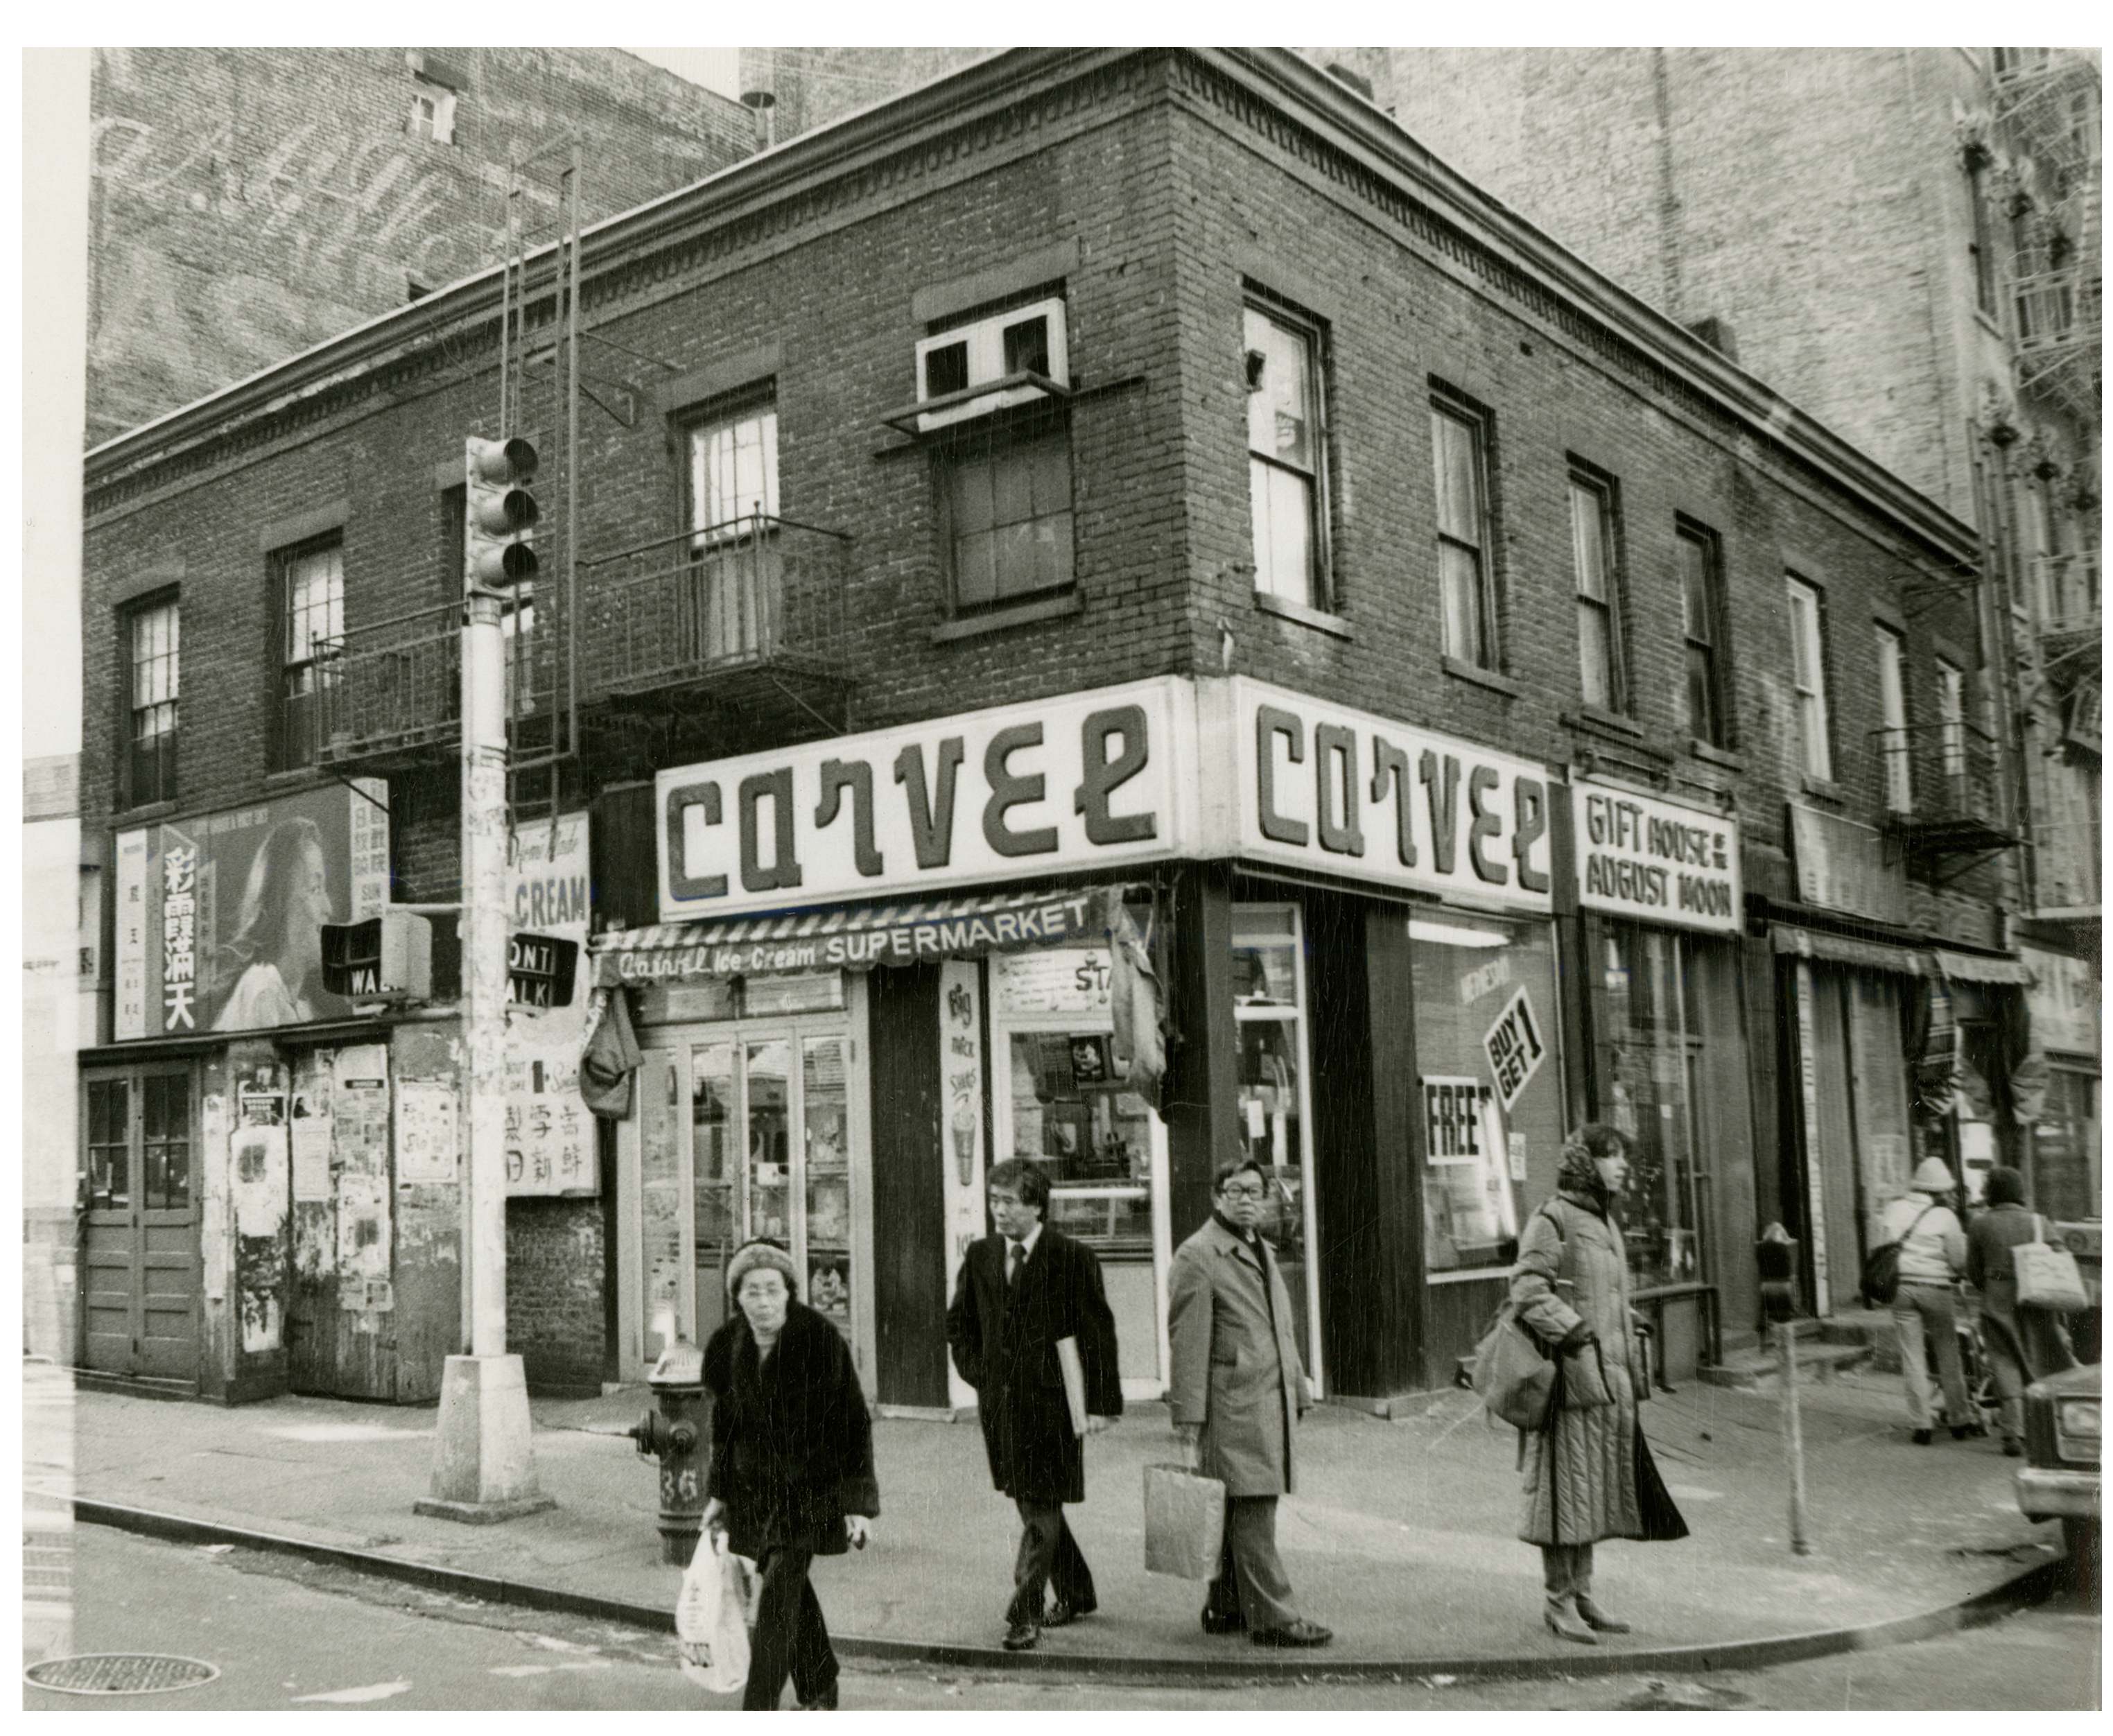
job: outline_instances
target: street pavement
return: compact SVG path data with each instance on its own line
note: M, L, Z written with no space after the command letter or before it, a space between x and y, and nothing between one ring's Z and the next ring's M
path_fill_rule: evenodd
M1693 1531L1682 1543L1602 1545L1595 1592L1635 1629L1590 1653L1555 1639L1540 1623L1537 1553L1516 1540L1515 1437L1486 1423L1470 1393L1434 1394L1418 1414L1389 1422L1328 1405L1310 1413L1298 1434L1298 1492L1282 1504L1279 1542L1301 1608L1338 1635L1329 1651L1299 1657L1199 1631L1202 1586L1143 1571L1142 1468L1179 1457L1164 1405L1143 1403L1088 1446L1088 1501L1067 1511L1098 1583L1099 1613L1046 1636L1031 1661L1047 1666L1253 1674L1260 1665L1401 1665L1408 1670L1577 1670L1685 1647L1718 1648L1718 1663L1764 1661L1754 1644L1795 1656L1794 1637L1893 1623L1953 1607L2055 1556L2060 1537L2017 1514L2006 1461L1992 1440L1913 1447L1895 1376L1851 1375L1805 1388L1802 1409L1810 1554L1791 1552L1781 1405L1774 1396L1691 1385L1645 1406L1644 1422L1663 1473ZM555 1508L500 1524L476 1527L414 1514L431 1471L433 1411L290 1397L232 1409L89 1391L75 1395L74 1468L78 1497L655 1611L672 1609L680 1573L659 1559L655 1469L623 1434L650 1397L630 1390L597 1400L533 1402L536 1471ZM847 1657L918 1647L988 1652L994 1666L1017 1529L1011 1505L992 1492L976 1427L882 1418L874 1427L883 1510L868 1550L816 1562L817 1592Z

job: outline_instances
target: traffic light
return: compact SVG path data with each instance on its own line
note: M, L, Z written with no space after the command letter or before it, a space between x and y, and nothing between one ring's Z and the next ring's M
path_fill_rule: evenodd
M468 586L497 589L533 579L538 566L532 537L540 510L527 485L535 474L538 456L532 443L518 436L491 441L471 436L466 442L466 578Z
M526 931L513 931L509 936L508 1003L511 1006L539 1011L571 1004L579 948L576 941Z
M322 978L327 992L352 1001L425 1000L431 998L431 925L425 917L407 911L392 910L361 922L322 926Z

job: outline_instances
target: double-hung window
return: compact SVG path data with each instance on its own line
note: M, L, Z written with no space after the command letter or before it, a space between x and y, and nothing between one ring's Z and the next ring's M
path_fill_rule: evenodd
M986 418L966 424L947 438L938 463L938 486L954 613L965 615L1070 589L1075 578L1071 448L1068 416L1060 413L1002 423Z
M1714 534L1700 526L1682 522L1677 526L1676 548L1679 572L1685 667L1682 695L1685 725L1691 738L1720 750L1732 746L1727 700L1722 569L1718 545Z
M1319 331L1283 310L1250 304L1245 310L1244 335L1252 523L1257 591L1317 609L1329 608L1326 524L1325 439Z
M314 763L323 725L322 708L336 678L332 658L343 633L343 563L341 543L334 534L330 539L282 551L278 557L280 606L278 647L280 664L278 767L289 770Z
M1940 768L1955 810L1965 806L1967 796L1966 683L1963 669L1942 656L1936 662L1936 697L1939 725Z
M412 135L442 144L453 144L457 94L452 89L435 80L413 74L408 130Z
M1445 654L1470 665L1495 670L1499 662L1489 523L1487 480L1488 423L1481 414L1449 400L1433 400L1431 420L1435 487L1437 558L1442 610L1442 649Z
M1568 478L1582 697L1586 704L1613 713L1627 710L1622 636L1622 587L1618 562L1613 487L1610 482L1575 468Z
M1891 812L1905 815L1912 810L1912 786L1905 673L1906 656L1905 641L1900 632L1882 624L1874 628L1882 726L1878 738L1884 774L1885 807Z
M689 651L703 662L766 651L776 646L783 621L783 563L778 528L778 418L773 391L747 393L694 423L687 428L690 555L693 570L690 605L682 626Z
M1794 686L1796 696L1801 770L1805 776L1818 781L1832 781L1831 725L1828 690L1823 604L1819 591L1793 575L1786 578Z
M125 620L130 685L130 699L125 797L130 806L173 800L176 793L176 759L180 669L180 617L177 601L171 597L133 608Z

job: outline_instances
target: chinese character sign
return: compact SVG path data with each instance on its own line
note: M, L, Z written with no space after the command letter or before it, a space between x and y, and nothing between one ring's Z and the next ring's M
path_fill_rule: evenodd
M322 986L322 928L377 912L388 899L388 820L386 784L365 779L358 786L309 791L246 807L187 817L129 834L119 841L118 896L120 1003L115 1035L126 1038L264 1029L347 1017L351 1007Z

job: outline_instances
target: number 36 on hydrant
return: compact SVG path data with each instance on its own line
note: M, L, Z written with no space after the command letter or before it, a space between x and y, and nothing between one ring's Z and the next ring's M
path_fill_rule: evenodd
M660 1462L659 1528L664 1561L687 1567L701 1535L709 1455L708 1400L702 1382L702 1350L686 1339L678 1338L664 1351L648 1378L659 1409L646 1414L628 1432L641 1456L657 1458Z

